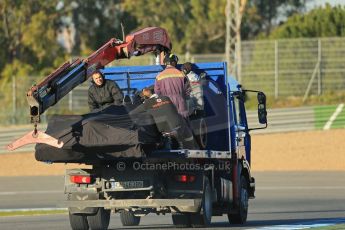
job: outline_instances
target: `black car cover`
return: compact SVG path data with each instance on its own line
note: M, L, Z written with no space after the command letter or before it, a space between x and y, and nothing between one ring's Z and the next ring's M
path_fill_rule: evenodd
M100 161L111 160L115 158L139 158L145 156L145 152L154 150L154 147L159 140L159 133L145 133L145 129L155 132L156 129L148 129L144 127L140 127L138 131L128 114L128 109L124 106L118 106L112 105L101 111L82 115L54 115L49 118L46 133L56 138L65 144L61 149L44 144L36 144L35 153L36 160L45 162L84 163L91 164Z

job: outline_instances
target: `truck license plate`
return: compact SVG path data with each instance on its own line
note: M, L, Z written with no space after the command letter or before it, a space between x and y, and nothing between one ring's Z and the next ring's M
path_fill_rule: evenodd
M143 181L124 181L120 182L113 182L114 184L113 183L112 187L117 188L127 189L138 188L143 188Z

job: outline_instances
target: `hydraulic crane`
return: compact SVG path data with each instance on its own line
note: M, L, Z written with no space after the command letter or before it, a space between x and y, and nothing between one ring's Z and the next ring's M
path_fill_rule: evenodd
M114 60L128 58L135 56L139 56L147 53L152 52L157 56L170 52L172 46L168 35L165 29L157 27L148 27L127 35L123 41L115 38L111 39L100 48L85 59L80 59L70 62L66 62L45 78L39 83L30 88L27 94L27 100L29 104L31 121L34 125L34 130L28 133L21 138L6 146L8 150L13 150L24 145L32 143L44 143L62 148L63 143L59 143L56 139L42 132L37 130L37 125L40 121L40 115L44 113L48 108L54 105L73 89L84 82L96 71L102 68Z

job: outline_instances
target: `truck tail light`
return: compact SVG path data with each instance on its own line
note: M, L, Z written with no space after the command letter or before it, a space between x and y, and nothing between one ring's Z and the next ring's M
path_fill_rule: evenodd
M176 175L175 178L176 181L184 183L193 182L195 181L196 177L193 175L188 175L185 174L181 175Z
M70 180L72 183L81 184L87 184L91 183L91 176L79 175L72 175L70 176Z

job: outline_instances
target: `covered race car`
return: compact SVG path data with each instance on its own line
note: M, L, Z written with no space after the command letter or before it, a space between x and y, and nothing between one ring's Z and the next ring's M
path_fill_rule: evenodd
M36 144L35 153L36 160L55 163L59 162L64 163L94 163L98 161L110 160L114 158L139 158L145 156L145 152L149 152L157 148L160 141L160 137L155 125L148 116L143 115L140 126L136 126L128 115L129 108L124 106L118 106L112 105L101 111L82 115L55 115L50 117L47 128L46 133L64 143L63 148L58 148L44 144Z

